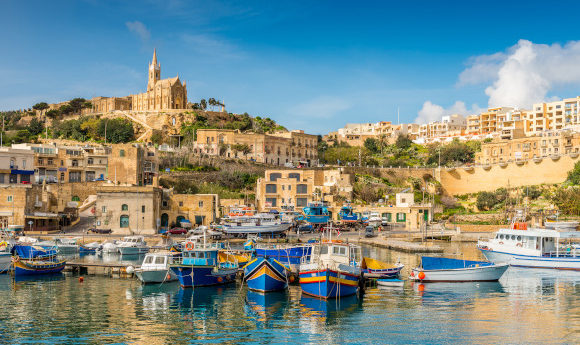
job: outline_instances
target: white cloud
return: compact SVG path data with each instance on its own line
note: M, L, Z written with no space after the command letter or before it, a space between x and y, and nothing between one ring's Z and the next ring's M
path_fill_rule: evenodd
M138 36L143 42L147 42L150 38L151 36L150 32L147 28L142 22L138 21L135 21L131 22L126 22L126 25L129 30L130 31Z
M480 113L483 109L479 107L474 103L469 110L463 101L456 101L451 107L445 108L439 105L435 104L430 101L426 101L423 105L422 109L418 112L418 116L414 122L419 124L432 122L441 120L442 116L448 115L455 114L467 115Z
M490 55L483 55L471 59L470 66L461 73L459 77L458 85L492 83L484 91L489 97L488 103L489 107L502 106L511 106L528 108L535 103L553 99L553 95L548 98L548 94L553 88L571 84L580 85L580 41L571 41L563 46L559 44L536 44L527 40L520 40L517 44L509 48L505 53L501 52Z
M351 108L352 104L343 98L331 96L320 96L309 101L298 105L292 108L291 112L294 116L309 119L315 118L316 119L330 119L337 115L341 112Z

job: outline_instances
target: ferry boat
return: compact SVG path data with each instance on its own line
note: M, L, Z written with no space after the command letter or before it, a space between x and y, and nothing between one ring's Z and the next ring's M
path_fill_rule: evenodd
M144 254L149 251L149 247L145 241L143 236L128 236L123 238L117 245L118 250L121 255L135 255Z
M289 269L277 260L273 258L258 257L253 260L244 266L244 278L246 281L250 290L261 292L268 292L282 290L288 287L288 277Z
M246 236L249 234L263 235L280 236L292 226L292 223L282 222L278 214L268 213L258 213L260 214L245 215L225 218L222 227L221 231L226 234L237 236Z
M409 279L414 281L429 282L462 282L485 281L498 281L509 267L507 263L500 263L494 264L493 262L465 260L439 257L421 257L421 267L414 268L410 274Z
M338 241L327 240L314 244L312 255L304 258L300 266L299 281L303 293L323 299L329 299L343 297L356 294L358 290L361 273L360 265L361 261L361 247L353 244L345 243Z
M162 283L177 280L177 275L170 269L170 265L174 262L174 258L181 253L178 253L166 251L162 252L147 253L140 268L136 269L135 273L142 283L146 284L151 283Z
M353 208L349 205L344 205L339 212L339 216L340 220L344 223L356 223L360 220L357 214L353 212Z
M496 232L495 237L489 240L482 240L478 241L477 247L488 260L495 263L505 262L512 266L556 269L569 270L580 270L580 249L571 244L561 244L560 241L569 241L580 238L580 232L574 231L568 232L551 229L537 228L528 228L526 222L514 222L509 229L500 229Z
M308 204L308 206L303 208L304 220L309 223L315 225L320 225L328 223L330 216L327 207L321 202L313 202Z
M218 260L218 252L225 247L220 243L206 243L204 238L204 243L198 243L190 242L186 243L182 256L181 261L171 264L170 268L177 277L181 286L185 288L202 286L219 285L234 282L239 268L237 262L224 262L220 263Z

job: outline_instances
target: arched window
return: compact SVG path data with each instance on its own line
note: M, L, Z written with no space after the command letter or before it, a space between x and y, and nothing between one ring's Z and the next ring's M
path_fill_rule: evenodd
M123 204L122 207L122 211L128 211L128 205L127 204Z
M120 227L123 228L128 228L129 226L129 216L127 215L122 215L120 218Z

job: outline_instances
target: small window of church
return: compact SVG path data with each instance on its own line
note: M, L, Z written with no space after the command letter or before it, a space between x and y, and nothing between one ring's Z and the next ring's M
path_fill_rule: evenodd
M121 157L125 157L125 150L120 150L119 155Z

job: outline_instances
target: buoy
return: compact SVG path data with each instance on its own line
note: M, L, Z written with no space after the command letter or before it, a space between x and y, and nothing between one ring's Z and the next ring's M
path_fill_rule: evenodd
M424 272L419 272L418 274L418 278L421 280L425 279L425 275Z
M84 281L84 277L80 276L79 278L79 282L82 283Z
M171 278L170 274L167 274L166 279L166 280L170 280Z
M126 273L129 274L133 274L135 269L134 268L133 266L128 266L126 269Z
M223 278L222 277L218 277L217 280L217 281L221 283L222 281L223 283Z
M292 283L295 281L295 277L292 275L289 277L289 281Z
M412 271L410 275L412 277L416 276L415 275L413 271Z

